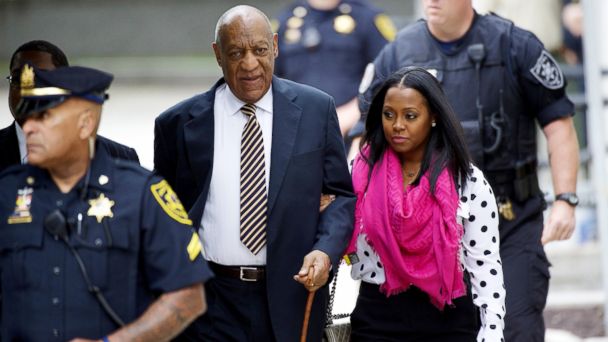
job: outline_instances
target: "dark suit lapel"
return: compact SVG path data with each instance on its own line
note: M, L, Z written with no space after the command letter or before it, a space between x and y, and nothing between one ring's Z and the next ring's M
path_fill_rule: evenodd
M269 184L268 213L271 214L275 203L291 157L297 134L299 122L303 110L293 102L297 94L283 81L275 77L273 79L273 132L271 156L270 183Z
M184 125L184 143L190 165L200 193L207 183L209 183L212 169L214 146L214 107L215 87L205 95L191 110L192 119Z
M2 152L0 154L0 171L1 171L10 166L18 164L21 162L18 141L16 133L15 121L13 124L1 130L0 131L0 148Z

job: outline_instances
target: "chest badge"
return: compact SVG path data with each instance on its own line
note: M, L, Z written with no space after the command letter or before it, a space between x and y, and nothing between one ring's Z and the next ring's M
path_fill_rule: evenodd
M22 189L18 189L17 193L16 204L15 209L13 213L8 219L8 224L12 224L29 223L33 220L30 212L33 192L33 189L29 187L25 187Z
M356 23L352 16L345 14L339 16L334 19L334 28L336 32L343 34L349 34L355 29Z
M87 216L95 216L98 223L101 223L104 217L114 217L111 209L114 205L116 203L108 198L102 193L98 198L89 200L88 202L90 206L87 212Z

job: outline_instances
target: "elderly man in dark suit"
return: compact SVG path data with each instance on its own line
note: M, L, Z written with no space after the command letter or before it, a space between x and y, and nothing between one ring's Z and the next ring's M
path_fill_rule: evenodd
M42 70L51 70L69 65L67 58L63 51L53 44L49 42L41 40L34 40L21 45L13 54L10 61L9 92L9 108L14 118L15 110L20 100L20 81L19 77L23 66L26 62ZM9 166L27 162L25 140L25 136L21 128L18 123L14 122L6 128L0 130L0 146L2 146L2 152L0 155L0 172ZM106 149L113 158L129 160L139 163L138 155L135 150L106 138L99 136L97 138L100 148Z
M333 99L318 89L273 77L274 60L278 55L277 35L273 34L267 17L258 9L248 6L237 6L224 13L218 21L213 49L224 76L207 92L193 97L169 109L157 118L155 128L155 168L170 183L200 229L204 255L217 276L206 285L209 307L208 313L191 326L188 338L209 341L295 341L299 338L308 291L318 291L313 305L308 338L312 341L320 341L328 295L326 284L332 269L336 268L352 231L355 200L346 162ZM333 195L333 201L323 212L319 212L321 193Z

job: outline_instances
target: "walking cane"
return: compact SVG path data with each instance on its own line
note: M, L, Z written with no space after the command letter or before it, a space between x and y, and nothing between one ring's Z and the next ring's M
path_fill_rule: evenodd
M300 342L306 342L309 322L311 311L312 305L316 291L309 291L307 298L303 323L301 335ZM315 267L311 266L308 273L309 277L309 284L311 287L313 283L312 275Z

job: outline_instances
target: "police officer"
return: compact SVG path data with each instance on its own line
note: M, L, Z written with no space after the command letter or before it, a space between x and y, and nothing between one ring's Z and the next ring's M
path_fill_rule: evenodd
M542 315L548 290L549 266L542 246L550 241L569 239L574 229L574 209L578 202L575 192L578 163L578 143L572 120L573 104L565 95L565 80L556 62L533 34L515 26L509 21L494 15L478 15L472 8L471 0L424 0L423 4L427 19L419 21L401 31L394 42L386 46L376 59L363 79L361 87L366 91L360 99L362 113L366 112L369 101L376 86L388 75L404 66L415 65L423 67L435 74L441 83L464 127L470 151L492 185L499 207L501 250L506 289L506 341L544 341L544 324ZM538 185L536 170L536 130L534 120L539 123L547 139L554 193L558 196L543 227L544 200Z
M1 339L5 341L57 341L92 339L107 341L165 341L170 339L205 310L206 306L202 284L211 274L201 256L201 244L182 205L165 181L131 162L114 160L106 149L96 149L95 137L105 93L113 78L110 74L84 67L64 67L49 71L43 71L25 64L20 78L22 99L16 110L16 119L23 128L27 142L29 165L11 166L0 175L0 283L2 320L0 324Z
M334 97L340 125L344 136L357 121L359 116L356 99L359 83L367 64L371 62L387 42L393 40L396 32L391 20L378 9L369 4L367 0L301 0L293 3L278 16L278 33L281 52L275 63L275 72L277 76L313 86L326 92Z

